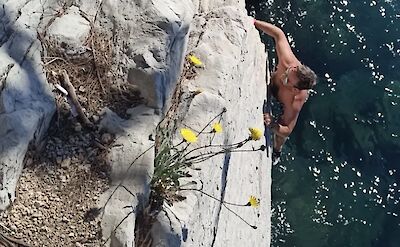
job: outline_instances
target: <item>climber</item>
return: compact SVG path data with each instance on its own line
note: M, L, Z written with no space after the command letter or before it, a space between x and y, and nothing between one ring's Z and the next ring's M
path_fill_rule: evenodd
M317 79L316 74L307 66L302 64L293 53L284 32L279 28L272 24L254 19L254 26L274 38L276 51L278 58L278 64L275 71L271 75L271 80L269 84L268 89L279 103L282 107L282 113L276 122L268 112L264 114L264 124L272 130L274 134L274 139L272 160L274 165L279 163L283 144L294 129L297 119L303 105L307 101L309 94L309 90L315 86Z

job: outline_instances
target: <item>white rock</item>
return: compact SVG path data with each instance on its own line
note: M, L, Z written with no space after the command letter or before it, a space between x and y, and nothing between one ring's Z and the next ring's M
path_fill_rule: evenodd
M48 32L48 36L52 38L59 44L63 44L63 46L68 46L69 50L72 50L81 48L88 37L91 28L89 23L86 19L81 16L79 8L75 6L71 6L65 14L60 17L55 19L53 23L50 26Z

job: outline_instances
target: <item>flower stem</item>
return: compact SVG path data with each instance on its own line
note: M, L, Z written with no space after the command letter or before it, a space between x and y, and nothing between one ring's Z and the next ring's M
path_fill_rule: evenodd
M196 151L207 148L211 148L224 147L225 149L234 148L238 148L242 146L248 142L248 139L245 139L245 140L235 143L227 145L222 144L212 145L208 145L195 148L186 153L184 156L185 157L191 153L195 151Z
M257 229L257 226L253 225L252 225L246 221L246 220L231 209L225 205L239 206L246 207L244 206L249 206L248 203L244 204L239 204L227 202L219 199L201 190L192 188L194 189L188 188L190 189L184 189L180 188L179 190L184 191L184 190L189 191L196 191L201 193L221 203L228 211L232 213L236 216L246 224L254 229Z
M246 204L242 204L227 202L219 199L199 189L191 188L183 189L185 188L179 188L180 191L195 191L200 192L200 193L205 195L215 200L221 202L219 203L235 206L247 206L247 202Z
M205 126L198 134L197 136L198 136L203 133L206 128L216 119L221 116L226 112L226 108L222 108L224 109L220 112L222 113L220 113L209 121Z

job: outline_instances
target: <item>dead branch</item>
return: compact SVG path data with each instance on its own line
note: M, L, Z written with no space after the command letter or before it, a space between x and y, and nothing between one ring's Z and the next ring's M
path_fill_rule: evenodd
M89 120L85 114L81 105L78 100L74 87L70 81L69 77L65 69L64 69L62 73L63 78L62 82L64 87L68 92L70 99L71 97L72 102L74 105L81 120L85 126L89 127L93 127L93 125L90 120Z

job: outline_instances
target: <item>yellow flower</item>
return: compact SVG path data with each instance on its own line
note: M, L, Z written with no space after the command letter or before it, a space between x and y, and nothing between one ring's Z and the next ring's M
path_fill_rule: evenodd
M222 126L219 122L217 123L216 123L212 126L213 130L213 132L218 133L222 132L223 130Z
M198 67L202 67L203 65L202 61L197 57L193 55L189 55L188 58L191 63L195 66Z
M248 205L252 207L258 207L260 204L260 200L258 199L254 196L250 196L249 201L247 205Z
M252 140L260 140L263 135L263 133L260 129L256 128L249 128L249 130L251 134L250 136Z
M195 133L191 130L187 128L182 128L180 131L181 134L183 138L186 142L193 143L197 141L197 137Z

